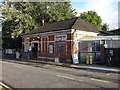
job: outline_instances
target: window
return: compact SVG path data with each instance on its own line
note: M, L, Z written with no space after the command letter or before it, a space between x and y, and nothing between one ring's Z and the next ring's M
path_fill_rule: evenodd
M100 51L100 41L81 41L79 44L79 51L84 52L89 52L96 51Z
M65 46L66 45L61 45L63 44L59 45L56 45L56 53L65 53L65 49L66 51Z

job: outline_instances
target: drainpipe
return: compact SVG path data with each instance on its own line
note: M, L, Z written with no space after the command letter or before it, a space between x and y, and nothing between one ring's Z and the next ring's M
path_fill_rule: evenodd
M72 46L71 44L72 48L71 51L72 49L72 53L73 55L73 51L74 47L73 46L75 42L74 43L73 36L76 31L76 29L74 29L74 32L72 34Z
M73 55L73 51L74 51L78 54L76 55L79 56L78 53L79 55L79 50L77 50L78 49L78 42L77 41L75 42L73 38L72 40L73 42L71 46L72 46L72 50L71 48L72 52ZM72 38L73 36L77 30L75 28L73 33L72 34ZM74 44L77 43L77 49L75 48ZM80 57L78 57L78 58L79 58ZM80 63L80 62L79 61L79 63ZM74 50L74 49L75 49L75 50Z

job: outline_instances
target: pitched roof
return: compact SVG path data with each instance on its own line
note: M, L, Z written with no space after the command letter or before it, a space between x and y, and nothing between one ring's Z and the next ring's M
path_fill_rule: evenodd
M117 29L109 31L103 31L101 30L99 34L100 35L108 36L109 35L120 35L120 28Z
M28 33L26 34L30 34L41 33L48 32L57 31L69 29L74 29L86 31L99 33L100 30L91 24L83 20L79 17L76 17L76 18L64 20L63 21L55 22L42 26L41 27L31 31Z
M117 29L109 31L110 32L115 35L120 35L120 28Z
M96 27L95 26L88 22L87 22L79 17L78 17L76 21L72 27L74 29L86 31L99 33L100 30Z
M99 34L101 36L103 36L114 35L110 32L101 30Z

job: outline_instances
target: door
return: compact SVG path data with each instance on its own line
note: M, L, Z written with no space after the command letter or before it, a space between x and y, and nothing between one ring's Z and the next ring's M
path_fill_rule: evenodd
M38 43L33 43L32 52L32 59L37 59L38 47Z

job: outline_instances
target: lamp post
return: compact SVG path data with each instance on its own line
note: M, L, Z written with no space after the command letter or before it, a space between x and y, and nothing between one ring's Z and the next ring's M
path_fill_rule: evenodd
M101 60L101 64L104 64L105 58L105 54L104 56L105 52L105 46L104 48L105 44L104 46L104 40L100 40L100 48L101 58L102 56Z
M2 50L3 56L5 59L6 55L5 50L7 49L2 49L2 41L3 43L2 38L2 34L1 32L0 39L1 39L0 42L0 47ZM5 22L5 19L1 17L0 18L0 31L2 31L2 24L4 20ZM2 56L1 55L1 57L2 57Z
M104 47L107 48L108 44L107 46L106 39L105 42Z
M107 61L106 62L108 54L106 47L107 49L108 47L108 46L106 42L106 41L105 39L104 48L104 53L105 51L104 56L105 56L104 59L106 63Z

